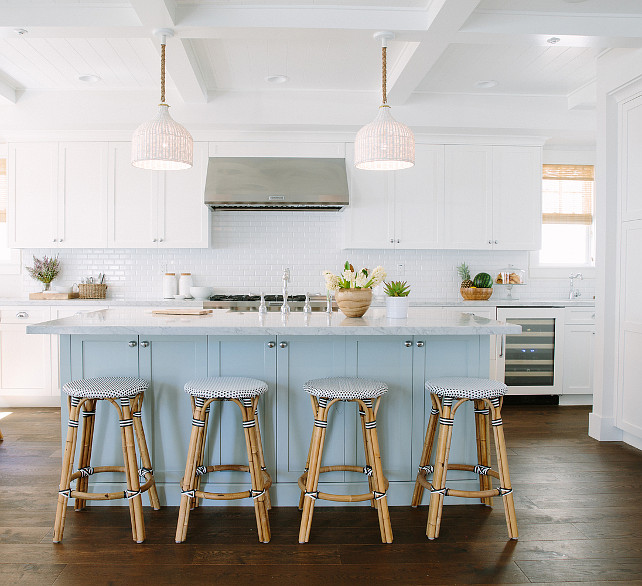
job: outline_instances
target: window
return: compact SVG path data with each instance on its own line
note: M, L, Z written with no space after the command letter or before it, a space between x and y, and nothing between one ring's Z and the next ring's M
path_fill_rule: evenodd
M559 165L545 164L543 169L542 222L542 244L535 263L541 267L593 267L595 262L594 213L594 167L590 165Z
M20 255L18 250L13 250L8 247L8 233L7 214L8 192L7 167L7 158L0 158L0 274L20 273Z

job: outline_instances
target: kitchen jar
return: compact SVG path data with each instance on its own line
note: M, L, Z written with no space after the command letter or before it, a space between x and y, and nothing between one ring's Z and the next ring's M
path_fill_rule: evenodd
M190 292L190 288L193 287L193 281L191 273L181 273L178 284L178 294L186 297L184 298L192 297Z
M526 284L526 271L510 265L506 268L500 270L495 279L495 284L506 285L522 285Z
M163 299L173 299L178 293L178 286L175 273L165 273L163 277Z

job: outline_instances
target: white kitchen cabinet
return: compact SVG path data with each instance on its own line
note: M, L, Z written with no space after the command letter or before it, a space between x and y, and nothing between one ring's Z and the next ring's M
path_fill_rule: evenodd
M47 321L50 315L49 308L26 306L0 309L0 406L8 407L21 406L54 406L58 404L57 387L52 387L52 356L50 335L33 335L25 333L27 324Z
M459 249L536 250L540 247L541 219L541 147L525 146L445 145L445 188L443 236L439 241L442 248Z
M345 248L424 249L432 249L438 246L441 207L443 203L443 146L416 144L416 165L409 169L398 171L366 171L353 168L353 145L346 146L346 162L350 191L350 207L345 211L346 231Z
M205 248L209 246L208 223L208 211L204 203L204 184L207 166L207 143L194 143L194 166L190 169L182 171L159 172L140 169L131 165L131 143L122 143L110 143L109 196L109 246L116 248L154 248L161 247L182 248Z
M580 394L593 395L593 376L595 329L595 324L574 324L565 326L564 347L564 377L563 394Z
M10 246L18 248L25 247L71 248L76 247L105 247L107 243L107 152L106 143L96 142L76 142L72 143L21 143L9 145L9 188Z
M345 143L323 142L302 142L273 140L275 141L230 141L212 142L208 143L210 157L288 157L329 158L344 158L346 154Z

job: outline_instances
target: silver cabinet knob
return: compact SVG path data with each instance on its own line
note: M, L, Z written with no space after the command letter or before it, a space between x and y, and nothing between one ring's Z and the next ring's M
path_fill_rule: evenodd
M390 241L390 243L394 243L394 239L391 238Z
M398 239L397 238L396 243L400 243L400 239Z
M128 344L129 347L133 348L137 346L137 342L133 340L131 341L129 341Z
M420 348L424 346L424 341L417 341L416 344L416 346Z
M165 239L161 238L160 237L159 242L163 242L164 240Z
M280 342L279 346L281 347L279 348L286 348L287 346L287 342L283 342L285 341L281 342Z
M412 341L408 341L410 340L406 341L405 341L404 345L406 346L404 347L411 347L412 345Z
M24 311L21 311L16 313L16 317L21 319L25 319L29 317L29 315L28 313Z
M267 343L267 347L271 349L272 348L274 348L276 344L275 343L274 341L270 341Z
M151 241L155 243L157 242L157 239L155 238Z
M495 239L494 244L498 244L498 240L496 240Z
M492 244L492 240L488 240L488 244Z
M57 243L57 239L55 238L51 241L55 243L56 241Z
M63 242L63 239L61 238L57 241L59 242Z
M141 343L141 347L145 348L149 347L150 343L149 341L142 341Z

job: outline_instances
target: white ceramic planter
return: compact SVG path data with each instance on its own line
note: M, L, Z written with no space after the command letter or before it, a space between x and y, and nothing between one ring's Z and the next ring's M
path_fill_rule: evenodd
M409 303L409 297L394 297L386 296L385 300L386 304L386 317L393 319L403 319L407 318Z

